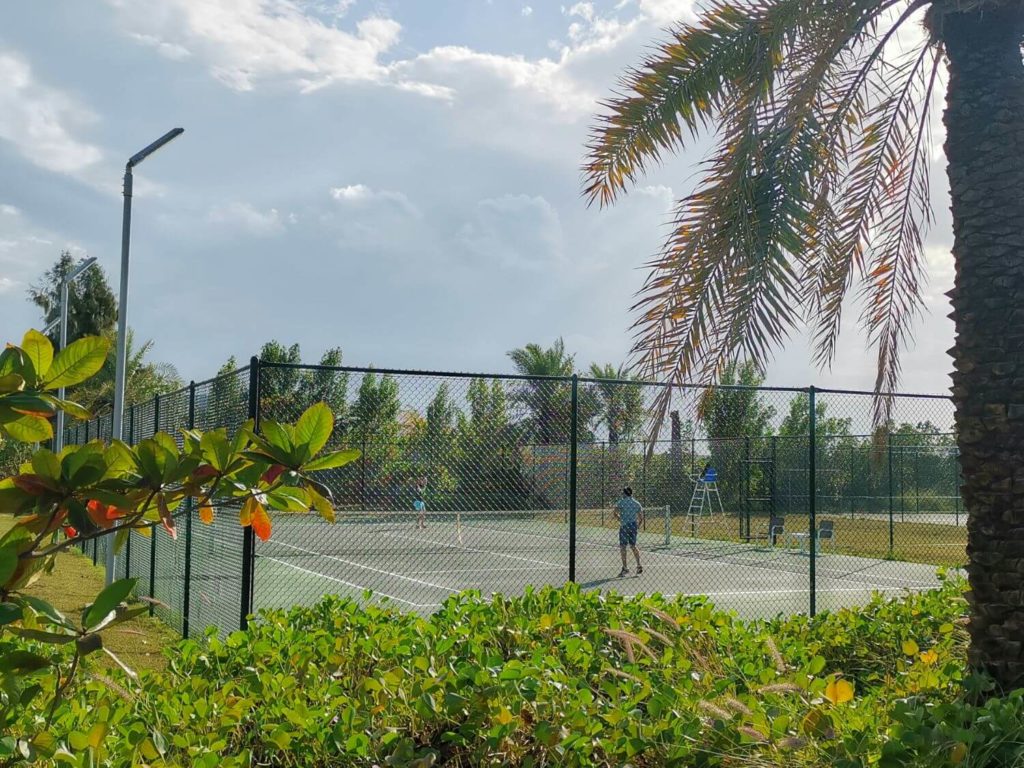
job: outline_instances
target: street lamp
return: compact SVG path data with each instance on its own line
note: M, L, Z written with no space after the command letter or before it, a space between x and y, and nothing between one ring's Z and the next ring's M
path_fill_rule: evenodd
M127 318L129 255L133 168L143 162L146 158L183 133L184 129L179 127L173 129L131 157L126 164L123 191L124 198L119 299L115 367L115 380L112 421L112 440L121 440L122 436L126 367ZM106 554L106 582L108 586L113 580L115 559L113 546L108 546Z
M58 349L62 350L67 346L69 301L69 287L72 282L81 276L96 263L95 257L89 257L72 270L60 282L60 307L59 318L47 328L47 334L55 325L59 327L59 340ZM58 454L64 445L64 410L57 409L54 442L54 449ZM65 387L59 387L58 396L62 401L65 397Z

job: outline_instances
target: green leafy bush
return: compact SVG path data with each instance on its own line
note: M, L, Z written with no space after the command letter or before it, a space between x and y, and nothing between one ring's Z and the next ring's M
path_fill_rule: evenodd
M471 592L452 598L430 619L331 596L313 607L263 613L247 632L183 643L169 652L169 670L131 679L88 678L61 704L42 740L65 765L324 766L535 766L790 765L869 766L1014 766L1024 735L1024 696L1018 694L977 707L964 701L966 635L961 583L950 582L938 591L819 616L747 622L717 611L703 599L627 598L565 588L530 591L522 597L485 599Z

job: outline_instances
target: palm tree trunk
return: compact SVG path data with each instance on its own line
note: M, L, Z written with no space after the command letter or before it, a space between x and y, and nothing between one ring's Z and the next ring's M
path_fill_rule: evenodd
M1003 690L1024 685L1024 73L1020 48L1024 24L1024 6L1017 0L1000 4L986 3L969 11L951 12L931 21L946 46L950 76L944 120L954 229L955 288L950 293L956 326L953 385L964 499L968 512L968 571L972 609L970 663L976 669L989 673Z

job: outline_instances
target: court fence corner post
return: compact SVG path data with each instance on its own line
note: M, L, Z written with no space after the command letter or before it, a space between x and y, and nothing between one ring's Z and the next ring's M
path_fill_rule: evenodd
M671 504L666 504L663 509L664 519L664 543L667 548L671 543Z
M808 441L809 445L808 458L809 475L808 488L808 536L809 558L809 614L812 618L816 613L816 560L817 538L816 507L816 398L816 389L813 385L808 388Z
M185 539L182 607L182 634L184 639L188 639L190 635L190 616L192 549L192 521L195 511L194 498L189 497L185 520ZM189 382L188 389L189 394L188 407L188 426L190 430L195 428L195 415L196 385L194 380Z
M254 535L251 525L243 528L240 614L239 630L247 630L248 618L252 611L254 571L254 558L255 552ZM256 356L252 356L250 360L249 374L248 405L248 417L253 423L253 430L258 432L260 409L259 402L260 366L260 359Z
M574 373L571 378L570 446L569 481L569 582L576 582L576 536L577 514L577 467L578 445L578 376Z

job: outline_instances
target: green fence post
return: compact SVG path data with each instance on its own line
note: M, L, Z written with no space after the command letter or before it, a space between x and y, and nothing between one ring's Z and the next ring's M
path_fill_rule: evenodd
M248 617L252 612L255 549L252 525L243 528L242 566L240 611L239 628L243 631L247 629ZM249 381L249 401L248 405L249 417L254 422L254 429L258 434L259 426L260 407L259 398L260 372L260 359L254 355L250 360Z
M185 639L189 639L190 629L190 606L192 550L192 519L194 515L194 499L189 496L185 524L185 538L184 561L183 589L182 624L182 634ZM195 429L195 396L196 386L194 380L189 383L188 429Z
M959 527L960 505L959 470L958 454L954 448L953 458L954 457L953 465L954 473L954 488L955 510L955 526Z
M157 532L158 528L156 523L151 524L150 571L149 596L155 600L156 551ZM154 434L159 431L160 405L160 395L154 396ZM149 615L153 617L155 610L155 603L151 602L149 606Z
M888 485L889 505L888 509L889 513L889 545L888 556L892 558L894 547L894 497L893 474L892 439L892 432L887 432L886 438L888 458Z
M601 527L604 527L605 521L605 512L606 498L605 494L606 476L606 465L608 458L608 447L606 442L602 440L601 481L600 493L601 523Z
M809 615L813 617L816 612L816 469L816 410L815 405L816 391L813 385L808 388L809 402L809 483L808 487L809 499L809 529L808 534L809 556Z
M577 513L577 463L578 441L578 376L574 373L571 378L570 448L569 487L569 582L576 582L576 535Z

